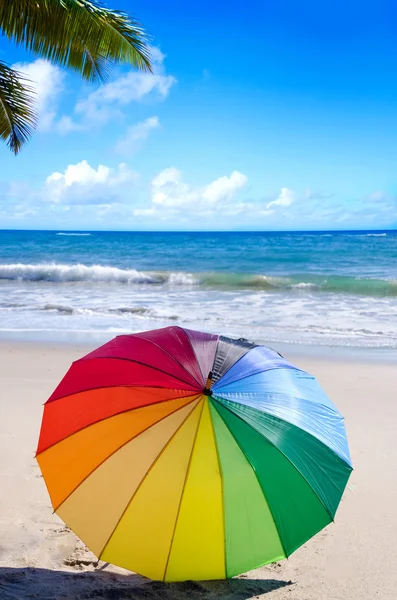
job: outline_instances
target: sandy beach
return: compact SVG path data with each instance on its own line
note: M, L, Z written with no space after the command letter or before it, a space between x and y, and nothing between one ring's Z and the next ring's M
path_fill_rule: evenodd
M55 344L0 342L0 375L1 385L0 408L0 596L3 600L37 598L43 600L92 598L101 599L131 598L172 599L186 598L247 600L251 598L302 600L356 600L364 598L390 600L397 595L397 571L395 567L395 548L397 537L397 448L395 428L397 420L397 369L390 364L338 360L337 352L329 359L291 357L299 366L315 375L345 417L353 463L355 469L337 515L336 522L318 535L284 562L269 566L227 582L168 584L148 581L141 577L99 562L53 513L46 489L34 457L42 413L42 406L72 361L91 349Z

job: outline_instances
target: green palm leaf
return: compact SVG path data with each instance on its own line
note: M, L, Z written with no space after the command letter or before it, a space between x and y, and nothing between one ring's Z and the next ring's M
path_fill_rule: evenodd
M34 93L32 89L26 85L26 78L0 60L0 137L7 142L11 150L17 155L23 145L31 135L36 124L36 115L32 107L34 103Z
M18 45L23 47L58 65L77 71L86 80L105 80L113 63L128 63L140 70L151 71L150 56L147 36L137 21L129 17L124 13L106 8L94 0L0 0L0 32ZM33 115L31 90L23 90L24 84L22 78L2 62L2 90L4 106L0 111L0 131L3 138L7 140L13 151L17 152L30 135L35 122ZM18 142L6 136L6 131L13 131L8 121L12 117L18 120ZM24 129L22 123L24 113L27 118ZM18 109L17 114L13 114L13 108ZM7 77L12 75L12 79L7 82Z
M102 7L95 1L85 0L5 0L0 0L0 28L6 36L20 45L61 66L65 66L78 71L87 79L101 78L109 67L108 63L121 62L128 63L141 70L150 70L150 58L146 35L138 23L123 13Z

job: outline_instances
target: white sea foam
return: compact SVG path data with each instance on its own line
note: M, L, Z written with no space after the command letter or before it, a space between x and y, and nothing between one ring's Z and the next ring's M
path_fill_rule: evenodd
M347 294L282 292L276 295L272 290L211 289L205 286L140 285L133 288L126 285L108 285L104 293L103 287L82 284L64 285L43 285L39 282L21 286L16 282L3 283L4 298L0 310L0 331L52 332L53 336L86 335L109 337L116 333L152 329L176 323L189 328L220 333L234 337L243 337L272 344L283 342L390 347L397 347L397 304L392 297L359 297Z
M163 284L167 283L172 286L177 285L191 285L196 282L193 275L182 273L148 273L132 269L122 269L115 267L98 265L88 266L83 264L69 265L52 263L36 264L37 265L30 264L16 263L14 264L0 264L0 279L8 280L62 282L98 282L128 284Z
M199 284L199 282L192 274L188 273L182 273L178 272L180 273L170 273L168 280L169 284L172 285L189 285L187 286Z
M301 282L291 286L292 288L299 289L310 289L310 288L314 289L318 288L318 285L314 283L306 282Z
M91 236L91 233L83 233L65 232L58 232L54 235L60 236L77 237L82 237Z

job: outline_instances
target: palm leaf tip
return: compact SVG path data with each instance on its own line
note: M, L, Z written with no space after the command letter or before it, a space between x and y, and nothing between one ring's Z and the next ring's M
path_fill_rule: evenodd
M151 71L151 66L148 36L138 21L122 12L106 8L96 0L16 0L10 1L0 0L0 28L4 35L18 44L61 66L73 69L89 80L105 79L110 65L116 63L127 63L142 71Z
M37 116L34 109L35 93L33 89L29 86L29 82L26 77L0 60L0 136L7 144L12 151L17 154L33 133L37 123Z

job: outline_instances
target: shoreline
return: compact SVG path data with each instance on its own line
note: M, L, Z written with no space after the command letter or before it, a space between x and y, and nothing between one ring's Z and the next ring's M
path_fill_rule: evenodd
M329 344L314 344L287 342L277 342L262 340L253 340L258 345L263 345L275 349L286 357L290 357L292 361L300 358L324 361L375 364L397 365L397 348L387 347L381 347L345 346ZM0 347L21 347L25 345L45 349L56 347L75 350L81 356L97 348L119 335L129 335L113 333L109 335L102 333L86 332L82 333L57 331L52 334L32 331L17 333L13 332L8 334L0 330Z
M355 236L347 232L303 235L299 232L270 234L260 232L244 235L244 245L234 232L204 234L148 232L121 235L117 232L93 233L88 237L58 236L53 232L36 232L6 233L1 236L0 289L1 338L100 345L118 333L155 329L170 324L221 334L235 338L244 337L294 355L336 357L351 361L397 362L397 265L393 259L397 250L397 232L359 231Z

